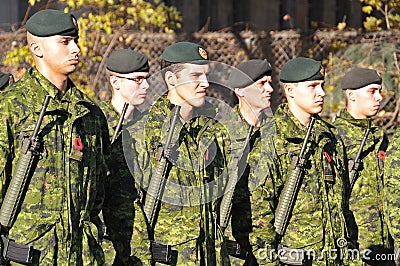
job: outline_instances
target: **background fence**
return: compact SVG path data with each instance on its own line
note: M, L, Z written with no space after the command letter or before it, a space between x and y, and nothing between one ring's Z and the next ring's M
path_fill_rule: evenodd
M294 30L265 32L246 31L230 32L197 32L189 36L185 35L133 32L121 31L113 35L105 36L108 41L99 47L97 53L102 59L98 60L84 56L80 57L82 62L91 62L90 66L83 70L85 75L89 76L89 86L96 98L102 100L110 97L104 70L104 60L112 49L125 48L132 48L148 55L150 61L151 73L155 73L160 69L159 64L162 52L167 46L177 41L185 40L195 42L204 46L208 52L211 60L235 66L242 61L255 58L268 59L274 68L273 75L273 82L275 90L272 100L273 109L284 99L278 85L279 70L287 60L300 56L306 56L323 61L327 69L326 89L327 93L323 116L330 118L343 106L342 93L337 83L347 70L354 66L372 66L384 75L384 94L385 98L382 102L382 110L378 115L376 122L387 129L393 129L399 125L398 112L399 108L397 87L399 82L399 71L398 64L400 31L386 31L371 33L363 33L355 30L345 31L320 30L306 34ZM2 63L8 51L26 45L24 29L12 33L6 32L0 33L0 58ZM234 105L235 99L232 92L211 88L209 93L217 97L224 97L226 102ZM0 65L1 70L11 72L18 78L22 75L25 69L30 66L23 61L18 67ZM79 86L79 81L75 81Z

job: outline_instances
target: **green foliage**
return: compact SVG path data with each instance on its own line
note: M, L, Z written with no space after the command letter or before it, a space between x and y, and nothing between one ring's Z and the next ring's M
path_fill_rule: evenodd
M366 17L366 19L363 23L364 27L369 31L381 31L382 29L383 28L379 26L382 24L382 20L380 19L374 18L376 17Z
M363 24L365 29L369 31L373 31L388 30L394 28L400 29L400 14L399 16L400 8L400 0L358 0L363 3L362 12L372 16L367 17Z
M32 56L29 50L28 46L25 45L25 46L12 50L7 53L5 58L4 60L4 64L10 66L17 68L22 64L34 65L33 57Z
M83 90L91 96L98 96L96 87L98 76L97 74L102 62L103 58L109 54L104 52L107 45L111 46L117 42L119 36L128 31L157 32L173 33L177 29L181 27L182 18L179 12L175 7L166 5L159 0L155 0L151 3L144 0L58 0L59 3L65 4L64 12L71 12L75 14L79 14L78 18L79 32L80 37L78 43L81 49L79 70L72 77L79 88ZM27 46L11 50L6 56L4 64L8 66L17 66L23 62L33 63L32 57L29 53ZM28 0L29 4L33 6L41 0Z

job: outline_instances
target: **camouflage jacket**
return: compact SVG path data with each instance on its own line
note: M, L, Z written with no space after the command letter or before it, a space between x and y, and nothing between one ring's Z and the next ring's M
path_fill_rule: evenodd
M260 166L260 162L265 163L265 160L261 160L261 156L271 158L272 152L269 140L273 139L273 135L275 132L275 125L272 117L272 113L262 113L260 126L254 126L249 137L249 141L246 146L246 139L251 127L241 115L237 105L235 109L239 115L242 123L237 128L241 130L238 142L241 143L240 148L243 149L243 154L237 169L239 177L238 181L236 185L232 201L232 206L231 227L225 231L225 235L231 239L230 233L234 238L248 254L246 260L255 259L249 257L252 252L251 245L249 239L249 235L252 230L252 219L251 212L252 208L250 200L251 194L251 190L258 186L259 179L253 177L259 175L255 172L265 171L265 167ZM231 257L231 264L242 265L243 261ZM254 179L249 179L251 175Z
M154 241L161 244L169 245L178 250L178 265L224 265L221 252L222 234L218 224L218 217L219 207L217 197L222 194L224 189L223 185L225 181L222 175L227 159L223 150L228 149L224 145L229 145L221 138L217 138L215 122L211 117L195 111L194 119L183 123L178 119L171 142L172 150L169 160L172 165L167 174L167 180L164 191L154 230ZM147 149L149 153L153 168L156 167L157 161L160 157L165 144L174 111L173 106L164 95L159 98L152 107L147 118L145 130L145 138ZM204 106L197 111L211 110Z
M139 262L149 264L151 260L150 245L150 241L148 237L147 223L141 202L141 191L135 180L128 165L126 159L137 159L125 155L124 149L134 148L128 135L119 133L116 139L111 145L110 157L107 161L109 170L105 192L106 197L103 208L103 213L108 235L116 251L117 260L125 265L139 265ZM113 136L119 121L120 115L114 108L110 102L103 101L99 105L106 117L108 122L110 139ZM135 110L131 116L133 118L128 121L123 122L122 130L126 130L125 127L130 126L136 121L141 118L141 113Z
M342 213L342 201L343 185L342 178L343 164L339 159L341 155L337 146L336 140L332 132L332 126L317 117L307 146L306 153L307 162L297 197L284 235L280 242L283 246L293 249L305 249L310 252L314 252L318 259L312 264L321 265L336 264L335 258L328 256L324 252L336 249L336 240L344 236L344 219ZM287 104L281 104L275 113L276 134L272 156L262 156L259 163L264 166L264 170L251 175L251 180L262 179L257 182L259 186L252 189L251 201L253 226L250 238L254 254L260 264L270 263L276 259L276 251L271 250L275 248L276 234L274 230L274 218L276 209L281 192L286 180L294 167L295 160L299 154L307 130L294 116L289 110Z
M250 193L249 187L250 187L249 178L250 172L254 172L258 166L261 155L260 153L261 137L266 137L262 132L263 130L268 128L271 132L275 129L271 127L272 124L269 117L262 117L262 125L253 127L246 147L246 138L249 133L250 126L241 115L237 105L234 110L239 114L241 123L237 128L241 130L238 142L240 142L240 148L243 149L237 171L238 171L238 181L236 185L234 195L232 201L233 203L232 208L231 227L232 233L235 238L241 245L243 247L249 248L248 239L248 235L251 230L251 216Z
M17 82L1 93L0 111L2 118L0 122L0 155L1 199L4 196L11 177L16 170L16 164L20 156L21 143L23 139L31 136L37 122L42 103L46 94L51 96L39 133L42 145L39 161L31 179L17 219L9 232L9 237L22 244L29 244L41 251L40 263L44 265L50 264L65 265L102 264L105 257L97 241L102 232L101 223L98 216L104 200L104 180L107 169L104 155L109 143L106 120L100 109L90 99L77 89L69 79L67 90L64 95L33 67Z
M343 142L346 150L346 154L345 158L348 165L349 173L352 170L355 158L366 130L366 128L371 128L367 138L360 157L362 163L353 181L349 181L351 191L347 191L346 200L348 200L349 207L354 216L356 224L352 224L350 219L348 222L348 229L350 234L351 240L356 240L359 248L362 252L368 249L374 251L378 251L389 247L388 236L388 230L383 217L383 162L388 144L388 139L385 133L376 126L374 126L371 118L365 119L354 119L345 109L336 119L334 123L336 128L335 133Z
M399 195L400 179L400 131L398 128L390 139L389 146L386 155L385 163L384 180L384 191L383 196L384 202L384 208L385 220L388 226L389 232L394 241L395 246L398 248L400 247L400 223L399 221L400 205ZM380 155L384 158L384 152Z

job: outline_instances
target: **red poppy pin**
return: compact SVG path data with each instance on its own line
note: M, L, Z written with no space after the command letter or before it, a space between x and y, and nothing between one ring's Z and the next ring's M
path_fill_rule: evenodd
M378 157L383 161L384 160L386 156L386 152L384 150L380 150L378 154Z
M329 164L332 160L328 152L325 151L324 154L325 157Z
M74 144L75 148L79 151L82 151L83 149L83 144L80 138L75 138L74 140Z

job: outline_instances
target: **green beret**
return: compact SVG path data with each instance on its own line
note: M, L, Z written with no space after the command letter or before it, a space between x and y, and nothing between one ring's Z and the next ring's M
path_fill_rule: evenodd
M177 42L167 47L162 54L162 59L167 62L174 63L186 63L201 64L205 64L209 63L208 59L208 55L205 49L201 46L197 44L190 42Z
M232 88L243 88L248 86L252 84L265 75L270 76L272 71L271 65L266 59L262 60L258 59L253 59L251 60L242 62L234 69L232 71L229 77L229 83Z
M65 13L61 11L57 10L49 9L39 11L30 17L27 21L25 26L27 31L33 35L40 37L45 37L57 35L68 36L78 36L78 28L77 24L76 19L71 13Z
M11 74L7 73L4 73L0 71L0 90L1 90L8 86L9 85L10 77L11 79Z
M373 70L374 69L360 68L355 68L346 73L341 82L341 87L343 90L346 89L356 89L372 84L382 84L382 80L377 71Z
M299 57L290 60L286 62L286 63L282 68L280 74L280 81L284 83L294 83L306 81L319 80L324 80L325 73L324 68L320 62L309 58Z
M123 49L117 50L112 52L106 61L106 68L111 71L118 73L125 74L135 72L149 72L149 68L148 57L145 55L130 49Z

